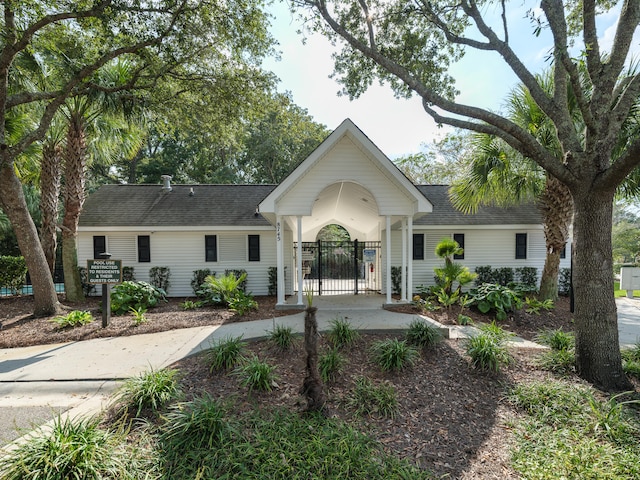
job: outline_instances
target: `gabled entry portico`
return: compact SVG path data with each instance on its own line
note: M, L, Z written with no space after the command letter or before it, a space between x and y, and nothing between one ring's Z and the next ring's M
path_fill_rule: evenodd
M432 206L422 194L398 169L348 118L304 161L259 204L259 212L276 227L277 288L278 306L284 306L287 292L297 291L297 305L303 305L303 242L314 242L320 229L329 224L339 224L348 231L352 239L361 242L381 241L383 246L380 261L387 304L391 301L391 230L400 228L402 232L402 300L406 300L412 289L412 239L413 221L432 210ZM285 282L285 268L288 264L296 271L297 286ZM294 242L297 246L296 253L292 249Z

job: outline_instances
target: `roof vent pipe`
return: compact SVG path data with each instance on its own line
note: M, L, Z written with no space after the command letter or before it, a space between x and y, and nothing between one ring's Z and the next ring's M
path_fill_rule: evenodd
M164 192L168 192L172 191L172 188L170 183L172 178L172 176L168 175L162 175L161 178L163 182L163 185L162 189Z

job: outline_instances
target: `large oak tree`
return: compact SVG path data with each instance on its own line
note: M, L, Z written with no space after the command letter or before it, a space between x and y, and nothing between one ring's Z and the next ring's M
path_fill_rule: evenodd
M630 48L640 21L640 3L636 0L607 1L603 0L542 0L539 5L541 10L531 33L549 32L554 46L550 54L554 68L551 90L545 89L512 45L509 19L520 3L488 0L344 0L333 2L322 0L298 0L298 4L316 27L332 37L342 39L344 48L335 57L336 72L350 96L358 96L376 79L389 82L399 96L415 94L421 97L425 111L438 122L499 137L524 156L531 159L569 188L574 201L573 282L575 303L576 367L580 376L607 390L629 389L631 385L622 371L613 288L611 235L613 199L618 186L640 162L640 138L631 136L621 145L620 136L640 93L640 75L629 70ZM549 151L526 129L504 116L487 109L458 102L448 67L464 52L489 51L495 60L509 67L553 125L561 151L560 157ZM598 36L597 17L599 12L609 12L618 7L619 14L611 46L605 51ZM572 119L568 91L573 91L583 123L579 128Z

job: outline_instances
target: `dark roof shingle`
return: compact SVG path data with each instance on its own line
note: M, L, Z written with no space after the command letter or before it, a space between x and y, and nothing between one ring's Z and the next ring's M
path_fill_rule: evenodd
M260 215L254 215L258 205L277 185L172 185L172 191L165 193L160 185L123 185L104 185L86 199L79 226L86 227L98 226L147 227L169 226L174 227L205 226L242 226L246 227L269 226L269 222ZM416 221L414 225L490 225L541 224L541 218L535 204L531 203L510 207L481 207L476 214L464 214L453 207L448 196L448 185L420 185L416 186L433 205L433 212L425 215Z
M173 185L170 192L163 191L161 185L139 185L123 184L102 186L87 198L79 222L80 226L139 226L144 227L167 226L240 226L253 227L271 225L261 215L255 216L257 205L274 189L276 185ZM189 194L193 188L193 195Z

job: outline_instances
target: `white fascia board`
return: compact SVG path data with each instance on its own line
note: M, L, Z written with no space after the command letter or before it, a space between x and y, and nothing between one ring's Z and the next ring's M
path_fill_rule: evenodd
M538 224L512 224L498 225L494 224L480 225L414 225L413 226L414 233L417 230L423 231L428 230L501 230L542 230L544 225Z
M276 229L272 226L258 226L254 227L238 226L217 226L213 225L211 226L90 226L78 227L78 232L142 232L151 231L158 232L162 231L173 232L218 231L273 231Z

